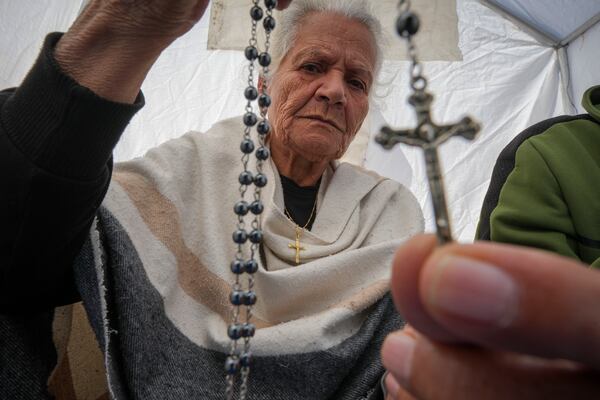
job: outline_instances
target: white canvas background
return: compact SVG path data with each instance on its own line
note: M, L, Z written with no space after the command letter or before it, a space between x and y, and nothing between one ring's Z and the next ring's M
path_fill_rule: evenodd
M456 0L414 0L410 3L412 8L427 23L421 26L419 34L415 39L416 45L421 49L420 58L427 61L436 60L454 61L462 58L458 46ZM208 45L209 49L243 50L247 44L249 32L251 31L251 21L248 17L249 2L245 0L212 0ZM397 0L362 0L370 3L374 14L381 22L385 40L396 39L395 23L397 14ZM386 59L393 60L409 60L408 55L401 46L387 46L384 50ZM259 44L264 42L263 32L259 30ZM278 18L280 11L274 10L274 18ZM233 25L230 21L239 21Z
M520 19L525 21L555 41L560 41L566 38L584 24L588 20L596 15L600 10L600 2L596 0L495 0L486 0L492 3L498 5Z
M562 102L561 81L556 50L541 45L511 22L476 0L457 0L459 46L463 61L427 61L425 70L436 99L433 112L434 118L439 123L454 122L467 113L479 120L484 128L476 143L469 144L459 139L451 140L441 149L449 206L456 235L462 242L472 240L492 168L499 152L521 130L538 121L564 113L568 110ZM143 87L147 102L146 107L136 115L115 151L116 160L126 160L143 154L148 149L191 130L207 130L215 121L243 113L242 95L245 84L245 63L241 52L230 50L207 50L209 19L208 12L206 17L191 31L166 50L152 69ZM83 0L0 0L0 87L5 88L19 84L35 58L46 32L66 30L78 13ZM429 231L433 226L423 162L420 152L403 146L386 153L371 141L354 156L359 163L364 156L364 165L382 174L407 184L414 192L425 209ZM385 61L381 86L365 128L372 136L378 126L385 122L399 128L414 124L413 113L406 103L408 63L400 61ZM593 84L600 84L600 27L596 25L569 46L568 52L571 71L570 93L578 106L583 91ZM569 12L578 13L577 7L572 7ZM394 45L404 46L399 39Z

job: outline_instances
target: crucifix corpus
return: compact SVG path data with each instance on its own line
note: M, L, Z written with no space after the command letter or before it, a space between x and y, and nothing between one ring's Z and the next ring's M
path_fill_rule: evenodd
M296 250L295 251L295 260L296 264L300 264L300 251L302 251L306 249L300 245L300 236L302 231L301 227L297 226L296 229L296 233L295 242L293 243L288 244L288 248Z
M421 147L425 153L426 168L433 206L437 232L438 244L444 244L452 240L449 216L446 204L442 173L437 149L443 143L454 136L459 136L472 141L477 135L480 129L480 125L468 117L464 117L459 123L450 125L437 125L432 121L430 109L433 97L427 90L427 81L423 74L423 66L418 60L415 46L412 37L419 30L419 17L410 10L410 0L399 0L400 15L396 25L398 34L407 40L409 55L411 59L411 87L413 91L408 101L415 110L417 118L417 125L414 129L396 130L384 126L374 140L386 149L391 149L398 143Z

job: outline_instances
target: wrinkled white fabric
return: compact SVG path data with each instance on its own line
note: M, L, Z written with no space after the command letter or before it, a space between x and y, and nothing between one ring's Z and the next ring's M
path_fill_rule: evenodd
M357 332L372 306L388 292L391 263L395 250L403 241L423 231L424 223L420 206L408 189L395 182L348 163L333 163L323 177L318 194L316 216L311 231L302 232L301 265L295 264L295 250L289 246L295 239L296 225L285 216L281 183L273 163L266 163L263 169L270 183L262 191L263 202L264 260L256 254L260 267L255 276L255 291L259 300L253 308L253 319L260 332L251 343L255 354L291 354L325 349L337 344ZM117 165L109 191L103 204L117 219L129 236L152 284L163 298L167 315L180 330L202 347L225 351L230 342L223 335L229 322L229 295L234 276L228 268L238 249L231 239L238 220L231 208L241 198L236 184L241 168L239 142L243 129L241 116L218 123L205 133L192 132L149 151L145 157ZM248 170L256 171L253 156ZM251 202L252 186L245 198ZM251 219L249 215L245 222L249 230Z

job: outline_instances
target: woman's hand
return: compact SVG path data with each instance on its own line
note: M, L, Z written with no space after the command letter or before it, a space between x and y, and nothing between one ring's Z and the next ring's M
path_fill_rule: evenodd
M105 23L110 24L113 30L118 31L121 35L130 37L133 41L145 38L152 38L159 45L167 45L174 40L188 31L201 19L209 4L209 0L92 0L84 13L91 13L101 18L105 19Z
M128 38L133 42L139 43L143 41L155 51L161 51L173 41L190 30L203 16L209 4L209 0L92 0L85 10L75 23L73 27L77 32L81 33L92 28L89 24L94 20L98 24L103 23L106 33L116 33L124 38ZM287 8L292 0L279 0L277 8L282 9Z
M206 10L209 0L92 0L70 28L56 45L54 55L61 69L81 85L86 87L105 99L129 104L134 101L149 70L161 53L170 43L193 27L200 19Z
M163 50L179 37L187 32L203 17L210 0L92 0L65 35L58 42L55 49L55 57L62 70L73 78L80 84L90 89L100 96L113 101L127 103L133 102L138 94L142 83L151 67ZM292 0L279 1L278 8L282 9L288 6Z
M392 291L398 310L419 333L394 332L386 339L382 351L383 362L390 373L385 381L392 399L414 398L424 399L587 398L600 398L600 314L596 307L600 294L600 273L572 260L542 251L491 243L468 245L451 244L437 249L434 236L421 236L411 240L398 250L393 266Z

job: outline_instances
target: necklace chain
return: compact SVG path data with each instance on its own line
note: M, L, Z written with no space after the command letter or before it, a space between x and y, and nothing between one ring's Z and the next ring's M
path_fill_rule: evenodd
M244 128L240 149L242 153L241 161L243 169L238 179L240 199L234 206L234 212L237 217L237 228L234 232L232 238L237 247L235 258L231 264L231 270L235 277L230 295L232 310L231 320L227 333L231 340L229 354L225 362L226 378L225 399L233 400L235 396L235 384L237 377L241 378L239 389L239 400L245 400L248 392L248 381L252 356L250 350L250 341L255 332L255 327L252 323L252 308L258 299L254 291L254 281L253 274L259 269L257 260L263 238L260 218L264 208L261 198L261 190L267 183L267 178L263 172L263 164L269 157L269 150L265 145L265 137L270 131L267 113L271 100L266 92L269 67L271 63L270 48L270 35L276 24L272 13L277 4L277 0L264 0L265 12L260 5L260 0L253 0L250 15L252 20L251 37L244 53L249 62L247 86L243 94L247 101L243 118ZM266 36L263 52L259 54L257 35L258 22L262 20ZM262 86L259 92L255 84L255 61L262 67ZM254 175L248 170L250 157L254 153L256 157L256 171ZM255 145L250 132L255 125L258 135L258 147L255 152ZM250 185L254 185L253 198L250 204L245 200ZM252 104L254 100L258 101L260 120L254 112ZM247 231L246 219L250 219L250 232Z
M284 212L287 218L298 227L304 230L306 230L307 227L310 223L314 215L316 208L317 203L317 199L315 199L310 215L307 221L304 226L300 227L300 226L292 217L287 207L284 207Z
M301 234L307 228L311 221L315 212L317 204L317 199L315 199L310 215L304 226L300 227L294 220L286 207L284 207L284 212L286 216L295 226L295 240L293 244L292 243L288 244L288 248L295 250L295 259L296 265L300 265L300 251L306 248L302 247L300 242Z

